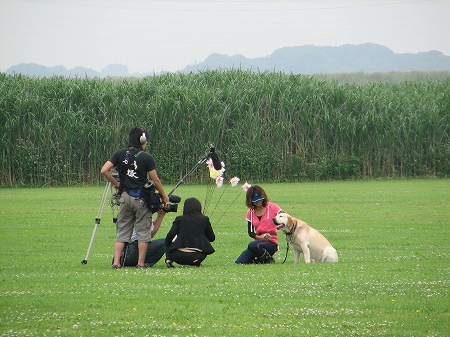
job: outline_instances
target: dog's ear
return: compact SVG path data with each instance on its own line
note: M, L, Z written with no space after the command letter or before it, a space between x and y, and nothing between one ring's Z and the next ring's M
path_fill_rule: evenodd
M294 223L295 222L293 217L287 214L288 221L288 225L289 224L293 225Z

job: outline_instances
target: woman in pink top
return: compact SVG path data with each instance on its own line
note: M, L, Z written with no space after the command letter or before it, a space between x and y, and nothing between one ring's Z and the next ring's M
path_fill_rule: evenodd
M246 217L248 224L248 235L254 239L235 261L238 264L265 263L273 263L275 262L272 256L278 249L277 231L276 226L272 220L282 210L277 204L269 202L267 195L263 189L259 185L254 185L247 190L246 197L246 204L249 209L247 212Z

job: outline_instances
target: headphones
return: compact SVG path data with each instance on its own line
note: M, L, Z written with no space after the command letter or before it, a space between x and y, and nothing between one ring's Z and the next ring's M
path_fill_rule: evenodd
M147 142L147 138L145 134L145 129L143 128L141 128L142 132L143 132L139 139L141 145L145 144Z

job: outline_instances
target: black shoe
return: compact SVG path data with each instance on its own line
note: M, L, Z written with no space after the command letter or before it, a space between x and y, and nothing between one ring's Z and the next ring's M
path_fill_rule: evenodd
M266 264L270 264L275 263L275 261L270 253L265 249L263 249L263 254L260 256L258 256L258 259L260 263Z
M166 263L165 261L167 268L175 268L172 263L171 261L167 260L166 259Z
M121 266L113 264L111 266L112 269L120 269L121 267Z
M149 268L152 267L148 264L146 262L143 266L139 265L136 265L136 268L141 269Z
M264 261L264 264L274 264L275 262L274 258L272 257L269 258Z

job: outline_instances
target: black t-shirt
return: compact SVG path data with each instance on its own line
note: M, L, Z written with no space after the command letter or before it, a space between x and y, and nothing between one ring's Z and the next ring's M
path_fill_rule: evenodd
M148 183L148 172L156 169L156 164L154 158L150 154L135 148L124 148L113 153L109 161L113 163L119 175L121 185L121 189L126 188L133 189L138 188L142 188L147 181Z

